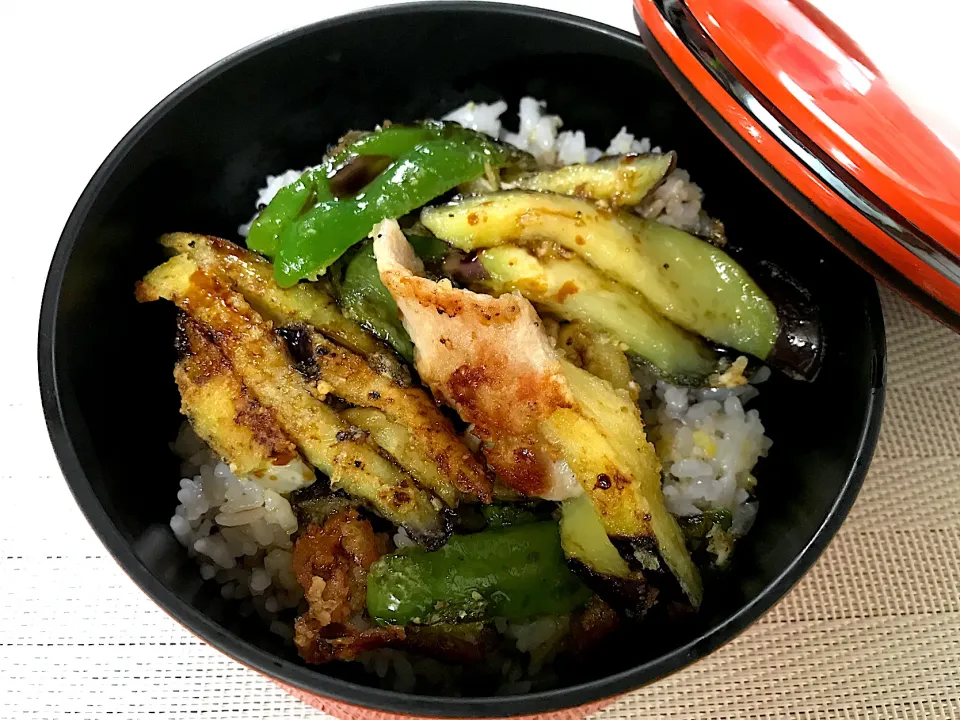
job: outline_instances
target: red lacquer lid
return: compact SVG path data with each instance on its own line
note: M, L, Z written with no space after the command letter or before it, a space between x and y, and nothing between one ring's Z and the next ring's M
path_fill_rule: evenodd
M960 151L934 129L896 91L856 42L806 0L633 0L642 21L641 34L661 69L715 133L768 185L821 232L879 278L886 281L942 321L960 330Z

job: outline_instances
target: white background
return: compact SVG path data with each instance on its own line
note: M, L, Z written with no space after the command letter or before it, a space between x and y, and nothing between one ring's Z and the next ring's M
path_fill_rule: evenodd
M35 340L40 297L50 255L73 204L95 169L122 135L163 96L219 58L263 37L303 24L380 3L358 0L251 3L234 2L86 3L3 2L0 8L0 190L4 260L0 268L0 315L8 329L0 358L5 391L0 401L0 446L5 460L0 478L6 493L0 511L0 718L194 716L244 718L322 718L257 675L203 645L151 604L113 563L80 515L61 477L47 439L37 392ZM925 3L927 41L908 38L904 3L822 0L817 3L840 18L880 65L902 81L920 68L934 66L930 53L950 50L932 39L948 39L954 28ZM635 32L629 0L542 0L527 3L580 14ZM940 118L958 118L955 78L948 82L946 92L930 93L934 79L910 84Z

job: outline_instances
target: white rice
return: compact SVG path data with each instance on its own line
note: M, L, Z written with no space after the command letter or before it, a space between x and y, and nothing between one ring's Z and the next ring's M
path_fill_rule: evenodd
M201 576L206 580L216 580L221 586L221 595L226 599L249 599L248 611L255 610L269 620L274 620L277 612L299 606L303 593L292 571L292 536L297 532L297 521L288 501L276 488L291 487L289 468L280 468L266 478L254 480L236 477L225 462L218 461L186 423L172 447L184 460L187 477L181 480L177 497L179 502L170 521L170 526L178 540L199 563ZM287 623L271 624L271 630L292 638L292 629Z
M658 381L655 386L652 407L645 414L649 435L654 441L663 466L663 491L668 510L677 517L696 516L705 511L728 511L734 520L730 532L738 538L748 531L756 515L758 504L751 498L756 481L752 471L759 458L765 456L773 442L766 436L757 409L745 410L744 405L759 394L757 388L749 384L728 388L691 389ZM764 374L758 373L753 382L764 379Z
M501 100L491 104L469 102L444 116L444 120L456 122L465 127L495 137L500 137L502 129L502 124L499 118L506 111L508 106L505 101Z
M657 188L645 199L641 212L645 217L684 230L697 231L700 226L703 192L700 187L690 181L690 176L685 170L678 168L671 172Z
M645 154L651 152L660 152L660 148L651 149L651 144L650 139L645 137L637 141L634 135L628 132L625 125L611 140L609 145L604 154L605 155Z
M502 100L489 104L470 101L443 116L443 120L454 121L465 127L484 133L532 154L541 166L549 166L593 162L604 156L661 152L660 147L653 147L648 137L637 138L624 126L609 142L605 151L587 144L585 133L579 130L561 130L564 124L559 116L546 114L546 102L530 97L520 99L517 132L504 129L501 117L508 109L508 104ZM702 190L690 180L689 174L680 169L675 169L637 211L646 217L682 229L695 232L701 227ZM263 188L259 189L256 207L258 213L280 190L295 181L306 169L298 170L290 169L278 175L269 175ZM250 221L239 226L237 231L241 237L246 237L255 218L255 213Z
M409 536L404 528L400 527L393 537L394 544L397 549L401 549L416 546L416 542L412 539Z

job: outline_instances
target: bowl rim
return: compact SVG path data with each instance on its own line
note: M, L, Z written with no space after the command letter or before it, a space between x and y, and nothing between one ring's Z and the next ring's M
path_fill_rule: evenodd
M49 436L64 478L87 521L119 566L156 604L191 633L233 659L269 677L311 693L372 710L439 717L496 717L539 714L575 708L630 692L687 666L736 637L781 599L818 559L846 516L862 484L877 441L885 396L886 348L882 312L875 283L868 283L867 320L874 337L874 384L865 409L866 420L857 440L855 459L831 507L806 546L755 598L719 623L688 642L664 654L618 673L581 684L523 695L463 698L409 694L374 688L331 677L305 665L280 658L230 632L185 602L160 582L135 553L96 496L66 428L57 364L56 323L64 274L81 229L93 205L114 170L147 132L183 99L240 63L301 37L374 18L417 15L432 12L498 14L507 19L522 17L550 24L559 24L605 35L644 54L648 52L638 36L592 20L551 10L496 2L470 2L446 0L382 6L331 18L268 36L229 55L193 76L155 105L113 148L86 186L66 222L51 261L43 293L38 332L38 364L41 399Z

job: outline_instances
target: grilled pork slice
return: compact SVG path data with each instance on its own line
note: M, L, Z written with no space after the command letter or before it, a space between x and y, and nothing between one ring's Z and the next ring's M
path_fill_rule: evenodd
M434 282L418 275L424 268L394 221L385 221L376 228L374 246L381 278L397 302L404 325L415 345L415 364L420 375L437 397L456 409L463 420L474 424L473 432L484 444L483 453L504 483L527 495L560 500L582 491L564 462L542 440L538 425L558 407L572 407L574 401L567 388L559 360L531 304L518 295L506 295L496 298L454 288L448 281Z
M414 360L421 378L466 421L473 423L488 460L504 483L524 494L563 500L586 492L598 515L604 531L629 563L659 573L662 559L694 606L700 603L701 583L675 520L665 509L660 483L660 466L652 446L646 439L640 414L625 391L617 391L610 384L560 359L530 302L515 293L496 298L455 288L446 280L435 282L418 275L423 269L395 221L385 221L374 229L374 248L382 280L397 302L404 326L415 345ZM599 557L592 570L603 572Z
M208 330L209 334L251 394L264 406L273 412L278 424L297 446L309 462L329 476L332 486L364 500L382 517L405 528L410 536L426 547L436 547L445 542L451 531L449 518L437 496L420 488L401 469L379 454L375 445L355 432L330 408L313 395L307 381L296 369L283 342L275 334L271 324L254 311L241 295L225 287L215 278L205 273L186 255L177 255L149 273L137 287L137 297L141 302L167 298Z

